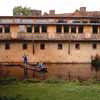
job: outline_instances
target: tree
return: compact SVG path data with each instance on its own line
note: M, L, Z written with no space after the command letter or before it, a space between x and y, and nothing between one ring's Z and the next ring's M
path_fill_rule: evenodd
M95 70L96 74L96 80L97 78L97 72L100 71L100 57L97 53L97 55L93 57L91 57L91 66L92 64L91 69L94 70Z
M23 16L32 16L32 10L30 8L24 7L24 8L20 6L17 6L13 8L13 16L20 16L18 15Z

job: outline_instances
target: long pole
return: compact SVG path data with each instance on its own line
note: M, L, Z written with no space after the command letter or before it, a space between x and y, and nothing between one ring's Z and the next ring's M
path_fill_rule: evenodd
M24 64L24 79L28 79L28 73L27 64Z
M68 47L68 53L70 56L70 42L71 42L70 38L71 38L69 34L69 38L68 42L69 40Z

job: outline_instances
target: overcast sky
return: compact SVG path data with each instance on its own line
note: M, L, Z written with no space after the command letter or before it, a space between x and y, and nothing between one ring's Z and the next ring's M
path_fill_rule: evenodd
M51 9L55 9L56 11L56 13L63 13L72 12L76 9L81 8L79 7L83 6L87 7L87 10L98 10L96 11L100 10L100 0L0 0L0 16L11 16L13 11L13 7L18 6L24 6L22 7L26 6L31 8L34 9L42 10L43 12L47 12Z

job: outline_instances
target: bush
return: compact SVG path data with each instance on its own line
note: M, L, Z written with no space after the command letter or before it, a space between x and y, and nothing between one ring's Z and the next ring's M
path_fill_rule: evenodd
M21 81L24 83L39 83L40 81L41 80L33 79L28 79Z
M1 85L5 85L10 84L16 82L16 78L12 77L10 77L6 78L0 79L0 83Z
M59 83L65 83L65 80L63 80L56 78L51 78L43 81L46 83L51 83L49 84L54 83L52 84Z
M30 100L27 98L23 98L20 94L19 96L11 97L6 96L2 96L1 95L0 100Z
M96 57L92 57L91 61L92 69L95 69L97 72L100 68L100 56L98 55L94 56Z
M17 100L16 97L12 97L2 96L1 98L0 96L0 100Z

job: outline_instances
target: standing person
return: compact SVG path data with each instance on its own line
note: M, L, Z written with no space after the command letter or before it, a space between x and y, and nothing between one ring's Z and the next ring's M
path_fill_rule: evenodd
M24 79L28 79L28 72L27 68L28 60L27 56L24 54L23 58L24 68Z
M24 64L28 64L28 58L24 53L23 60Z

